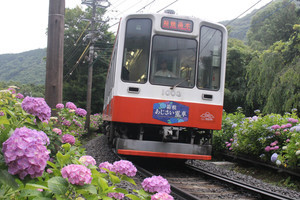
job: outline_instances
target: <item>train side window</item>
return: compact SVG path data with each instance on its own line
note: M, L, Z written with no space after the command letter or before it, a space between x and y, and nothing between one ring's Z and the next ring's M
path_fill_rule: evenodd
M221 64L222 39L222 32L214 28L209 27L205 26L202 26L200 32L200 44L199 59L198 72L197 83L197 87L201 89L215 90L219 90L220 86Z
M121 75L121 79L126 82L144 83L147 81L148 73L147 69L148 69L149 58L150 44L152 25L152 21L149 19L129 19L127 22L125 38L124 51L123 58Z

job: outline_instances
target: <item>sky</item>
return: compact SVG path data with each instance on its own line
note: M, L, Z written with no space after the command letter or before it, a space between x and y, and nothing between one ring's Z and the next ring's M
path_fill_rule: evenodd
M17 53L23 52L40 48L47 48L47 37L46 32L48 25L49 0L0 0L0 54ZM237 17L255 4L257 4L245 14L247 14L253 10L262 7L273 0L176 0L109 0L111 6L107 9L106 16L111 18L110 25L114 25L123 14L141 12L147 13L150 12L154 13L166 7L166 9L173 9L178 15L188 15L216 22L227 20L231 20ZM81 4L82 0L65 0L66 8L73 8L80 5L84 10L85 6ZM114 31L115 24L110 30Z

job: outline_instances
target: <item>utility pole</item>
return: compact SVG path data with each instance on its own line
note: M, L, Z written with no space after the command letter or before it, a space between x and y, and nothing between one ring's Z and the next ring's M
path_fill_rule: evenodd
M48 28L48 36L47 53L46 70L45 93L45 99L47 103L51 108L55 108L57 103L62 103L63 67L63 59L64 37L64 22L65 4L65 0L49 0L49 5ZM56 115L56 113L53 114Z
M89 135L90 133L90 129L89 131L90 125L91 106L92 92L92 83L93 73L94 53L94 44L97 39L97 31L95 25L95 23L99 21L97 20L96 19L96 8L98 7L102 8L106 8L111 5L110 4L107 0L82 0L82 4L93 7L92 8L92 18L88 20L91 22L91 29L88 34L88 36L90 40L89 57L88 72L87 91L87 98L86 109L87 113L86 117L85 128L88 132ZM107 5L104 4L107 3Z

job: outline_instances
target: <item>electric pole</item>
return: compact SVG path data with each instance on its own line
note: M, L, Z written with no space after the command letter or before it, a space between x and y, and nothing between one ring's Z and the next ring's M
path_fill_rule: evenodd
M88 74L87 89L87 98L86 109L87 113L86 117L85 128L88 132L89 135L90 133L90 129L89 131L90 125L91 104L92 94L92 83L93 73L94 53L94 44L98 37L97 32L95 25L96 22L100 22L96 19L96 11L97 7L103 8L107 8L111 4L106 0L82 0L82 4L93 7L92 8L92 18L88 19L91 23L90 30L87 36L90 40L89 55ZM107 3L106 5L104 4ZM99 21L102 22L104 21Z
M51 108L55 108L57 103L62 103L63 73L63 59L64 37L64 22L65 4L65 0L50 0L49 3L48 29L47 55L46 68L45 94L45 99L47 103ZM56 115L56 113L53 114Z

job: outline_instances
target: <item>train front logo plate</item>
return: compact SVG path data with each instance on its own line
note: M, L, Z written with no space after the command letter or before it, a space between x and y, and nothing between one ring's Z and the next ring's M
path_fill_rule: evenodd
M185 122L187 122L189 118L189 107L172 101L167 101L169 102L165 102L157 103L153 104L153 118L167 123L170 124Z

